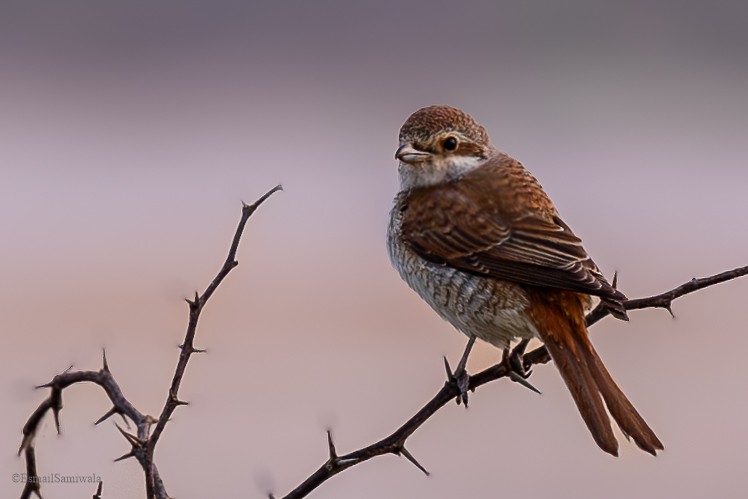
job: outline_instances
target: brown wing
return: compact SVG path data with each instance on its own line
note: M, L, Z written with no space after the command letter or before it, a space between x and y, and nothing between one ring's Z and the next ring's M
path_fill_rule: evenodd
M461 181L412 191L403 211L403 239L421 257L436 263L452 266L471 273L526 284L586 293L618 301L625 299L624 295L610 286L585 251L580 240L558 216L547 198L533 178L526 174L528 178L519 186L525 189L523 196L543 196L538 200L531 200L518 207L520 200L507 198L502 191L508 185L483 176L466 176Z

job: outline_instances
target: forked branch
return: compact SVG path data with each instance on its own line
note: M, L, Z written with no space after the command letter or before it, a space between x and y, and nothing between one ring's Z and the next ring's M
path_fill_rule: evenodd
M50 394L29 417L23 429L23 438L18 454L24 454L26 471L24 487L20 499L29 499L33 494L41 498L40 489L41 481L38 474L34 442L42 420L48 411L52 410L58 434L60 430L59 416L63 406L62 399L63 390L76 383L89 382L101 387L112 403L112 407L95 422L99 424L114 415L119 415L129 430L131 421L136 427L135 434L116 426L130 446L130 450L116 460L136 458L145 472L147 498L167 499L168 495L154 461L154 453L156 445L176 407L186 404L177 397L187 364L192 354L202 352L194 347L194 340L200 315L206 303L233 268L237 266L236 253L248 219L265 200L283 187L277 185L252 204L243 204L241 218L233 237L227 257L216 276L201 295L196 294L193 300L187 300L189 305L189 321L184 341L180 347L181 352L166 401L158 419L142 413L129 402L112 375L104 351L102 367L99 371L73 371L69 369L54 377L52 381L36 388L50 388ZM101 495L100 483L94 498Z

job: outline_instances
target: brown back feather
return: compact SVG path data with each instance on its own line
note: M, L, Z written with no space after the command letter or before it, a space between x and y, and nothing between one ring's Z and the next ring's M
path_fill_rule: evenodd
M412 190L406 195L402 221L403 239L419 256L436 263L449 265L470 273L525 284L580 292L599 296L613 303L620 303L626 297L610 286L584 249L580 240L561 219L549 199L535 179L516 161L505 155L498 155L457 181Z

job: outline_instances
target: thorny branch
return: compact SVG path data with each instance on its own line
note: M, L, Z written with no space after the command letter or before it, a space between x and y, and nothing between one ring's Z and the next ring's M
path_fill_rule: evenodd
M286 495L282 499L296 499L305 497L324 482L345 470L375 457L389 454L402 455L428 476L428 471L415 459L405 446L406 441L418 428L447 403L461 395L457 382L453 377L414 415L390 435L370 445L344 455L338 455L333 442L331 432L327 432L329 452L328 460L298 486ZM671 305L675 299L698 290L743 276L748 275L748 265L708 277L699 279L695 278L665 293L648 297L628 300L623 303L627 311L648 308L664 308L672 314ZM468 389L473 390L492 381L511 375L511 369L506 360L469 377ZM545 347L541 346L524 355L522 359L525 369L549 362L550 357ZM591 326L607 316L610 312L603 306L598 305L587 315L587 325ZM269 498L275 497L270 493Z
M180 356L165 404L158 419L142 413L129 402L112 375L104 351L102 367L99 371L71 371L72 366L49 382L36 388L50 388L50 394L29 417L23 429L23 438L18 454L24 453L26 468L26 480L20 498L27 499L34 494L41 499L39 474L37 470L34 441L43 418L48 411L52 411L58 434L60 430L59 415L63 406L62 395L64 389L76 383L91 382L101 387L112 402L112 407L94 423L99 424L115 414L120 415L129 430L130 426L128 419L133 422L137 430L135 435L116 426L131 446L130 451L115 460L118 461L133 457L137 459L145 473L147 498L165 499L169 497L154 461L155 447L176 407L187 404L178 398L178 393L187 364L192 354L202 352L194 347L194 340L201 311L209 299L232 269L237 266L236 253L246 224L249 218L266 199L283 188L279 184L250 205L243 204L241 218L234 235L227 257L217 275L201 295L196 294L193 300L187 300L189 307L189 321L184 341L180 348ZM95 497L101 496L101 482ZM151 426L156 425L151 434Z

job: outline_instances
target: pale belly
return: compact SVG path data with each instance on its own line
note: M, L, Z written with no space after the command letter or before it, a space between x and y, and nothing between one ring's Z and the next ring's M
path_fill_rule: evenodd
M528 303L526 293L520 286L513 283L475 276L450 267L438 265L423 259L400 243L390 230L388 236L388 248L393 265L406 283L444 319L467 336L473 335L500 348L507 348L513 340L537 337L537 330L525 313Z

